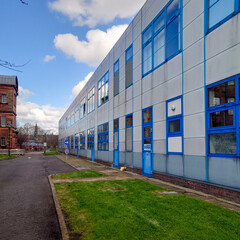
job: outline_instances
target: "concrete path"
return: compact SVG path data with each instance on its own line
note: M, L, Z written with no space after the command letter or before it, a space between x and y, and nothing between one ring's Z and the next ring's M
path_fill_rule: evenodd
M48 180L48 175L53 174L76 171L73 167L61 161L54 156L49 156L45 157L41 154L35 153L33 154L29 154L10 160L6 160L0 161L0 213L1 218L0 223L0 240L44 240L61 239L61 235L55 208Z
M67 161L64 155L59 155L58 158L67 163L75 168L80 171L83 170L91 170L98 171L104 173L109 176L106 177L90 178L69 179L53 180L53 183L70 182L85 182L96 181L115 180L134 179L138 179L152 183L161 187L169 189L171 191L176 192L180 194L185 194L220 206L236 211L240 212L240 204L224 200L211 195L183 187L162 181L157 179L151 178L146 177L141 175L130 172L121 172L119 169L108 167L99 163L94 162L73 156L68 156Z

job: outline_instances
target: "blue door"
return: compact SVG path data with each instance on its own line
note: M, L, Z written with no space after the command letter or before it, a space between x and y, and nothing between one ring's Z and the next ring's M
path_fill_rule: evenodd
M113 141L114 139L113 145L114 143L114 154L113 152L114 156L113 155L114 163L114 167L120 168L119 167L119 119L115 119L117 120L114 120L114 137Z
M143 110L143 120L142 118L143 123L142 127L143 143L142 145L143 149L142 148L143 156L143 162L142 167L143 171L143 175L151 177L153 176L152 170L153 171L152 149L152 107L149 108Z

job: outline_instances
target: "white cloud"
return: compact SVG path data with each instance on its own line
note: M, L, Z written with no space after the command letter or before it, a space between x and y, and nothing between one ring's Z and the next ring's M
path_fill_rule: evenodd
M64 108L57 108L50 105L39 105L35 103L26 100L33 94L35 94L30 91L26 89L23 89L20 85L19 90L19 95L17 98L17 122L21 124L30 123L34 124L36 123L41 127L46 130L50 130L51 128L54 132L58 133L58 122L64 113L66 109Z
M121 25L117 26L113 26L105 32L98 29L96 30L92 30L88 31L86 37L88 41L80 41L77 36L70 33L66 34L60 34L55 36L54 43L55 47L63 52L68 56L75 59L75 61L79 62L86 63L90 66L97 66L104 58L120 37L127 27L127 25Z
M44 59L43 60L44 62L48 62L54 60L55 58L55 56L46 55Z
M79 93L83 88L90 78L92 77L93 73L94 72L90 72L84 79L85 80L80 81L77 85L73 87L72 92L74 96L77 96Z
M126 19L131 17L137 13L145 2L147 0L56 0L49 3L49 8L53 10L59 12L64 15L68 17L76 26L82 26L86 25L90 27L94 27L99 24L106 24L112 22L116 18Z

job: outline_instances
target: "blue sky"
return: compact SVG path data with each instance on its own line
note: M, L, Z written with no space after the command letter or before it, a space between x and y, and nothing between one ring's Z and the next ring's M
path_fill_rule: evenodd
M90 72L94 72L97 66L123 32L126 27L143 4L145 0L104 0L25 0L29 5L21 4L19 0L1 0L0 7L0 26L1 30L0 41L0 59L4 60L20 65L30 61L25 67L17 68L23 72L16 72L0 67L0 75L17 75L20 87L17 110L18 116L17 120L19 125L29 122L33 123L37 122L41 127L49 129L56 129L59 119L72 101L83 84L76 86L77 84L85 79L85 83L91 75ZM100 48L101 52L95 51Z

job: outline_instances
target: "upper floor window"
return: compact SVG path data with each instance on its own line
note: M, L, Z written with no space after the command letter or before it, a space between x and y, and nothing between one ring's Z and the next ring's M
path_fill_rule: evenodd
M119 92L119 60L117 60L114 64L114 70L113 68L114 72L114 96L118 94Z
M85 116L86 110L86 102L85 98L83 98L80 105L80 119L81 119Z
M75 107L75 115L74 113L75 117L74 121L77 122L79 121L79 106Z
M181 49L181 0L172 0L160 13L148 27L144 31L142 37L142 54L143 70L143 75L147 74L159 66L179 53Z
M232 156L236 157L240 156L240 144L239 140L240 132L240 101L239 97L240 91L240 75L235 76L217 83L215 83L207 87L208 94L207 109L207 118L208 140L208 154L212 156Z
M89 90L88 97L88 113L92 112L95 108L95 88L91 88L93 89L90 91Z
M4 127L6 126L6 116L1 116L1 126Z
M109 99L109 72L107 72L101 79L98 83L98 106L100 106L107 102Z
M209 32L210 31L214 29L226 21L231 17L238 11L239 11L240 1L238 0L206 0L207 8L206 15L208 19L207 24L208 24L207 28Z
M132 86L133 80L133 49L132 44L126 51L125 55L126 63L126 88L130 86L131 84Z
M2 103L7 103L7 99L6 94L2 94Z

